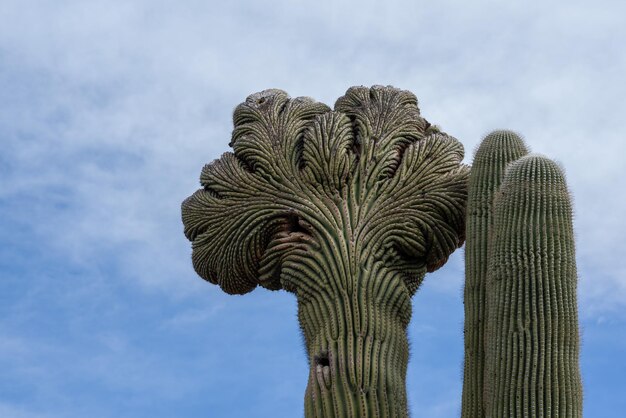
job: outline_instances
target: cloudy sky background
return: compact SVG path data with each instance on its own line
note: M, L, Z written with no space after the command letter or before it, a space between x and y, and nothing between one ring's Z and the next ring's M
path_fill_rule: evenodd
M563 163L574 198L578 256L580 317L583 334L582 363L586 417L621 417L626 409L626 256L623 240L626 229L624 186L626 67L626 8L616 0L538 2L454 1L423 2L321 1L208 2L204 1L0 1L0 417L301 417L307 369L292 295L259 289L243 297L229 296L198 278L190 265L190 246L182 234L179 203L197 188L200 168L229 148L232 109L250 93L272 87L282 88L294 96L311 96L330 105L352 85L390 84L416 93L424 116L464 143L467 163L482 136L495 128L510 128L523 134L531 148ZM429 276L414 299L414 315L409 331L412 351L407 388L413 417L458 417L462 382L462 250L443 268Z

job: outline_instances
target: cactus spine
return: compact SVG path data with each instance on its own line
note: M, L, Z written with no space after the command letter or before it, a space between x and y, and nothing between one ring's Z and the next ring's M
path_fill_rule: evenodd
M488 231L492 218L491 206L494 195L499 188L502 176L507 165L529 152L521 138L511 131L495 131L485 138L476 152L469 182L466 230L465 264L466 270L466 281L464 291L465 324L464 328L465 350L464 382L462 400L462 417L467 418L481 418L485 416L483 396L484 356L484 338L487 308L485 286L487 276L488 252Z
M582 417L582 387L579 368L579 340L576 290L577 280L571 202L563 173L553 161L541 156L529 155L515 162L507 169L500 190L494 201L494 217L487 286L489 321L487 339L487 360L490 365L485 387L492 397L486 417Z
M572 222L572 208L563 173L553 161L541 156L529 155L521 139L512 132L496 131L486 137L476 153L469 184L466 255L465 334L466 348L462 413L463 418L538 417L582 417L582 387L579 368L579 343L576 295L577 279Z

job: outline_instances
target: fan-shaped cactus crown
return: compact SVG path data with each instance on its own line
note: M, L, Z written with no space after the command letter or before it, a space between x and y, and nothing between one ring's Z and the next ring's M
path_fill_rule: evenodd
M456 139L441 132L421 117L416 98L412 93L389 87L375 86L371 88L352 87L336 102L334 110L309 98L291 98L282 90L268 90L251 95L235 109L232 150L202 169L200 180L203 187L182 203L182 211L186 237L193 242L193 265L199 275L230 293L247 293L259 285L271 289L294 290L283 276L283 268L295 257L305 257L316 251L351 258L357 264L372 257L402 271L411 292L415 290L426 272L438 269L464 240L464 220L468 167L462 164L463 147ZM354 251L343 251L347 243ZM341 268L329 263L328 268Z

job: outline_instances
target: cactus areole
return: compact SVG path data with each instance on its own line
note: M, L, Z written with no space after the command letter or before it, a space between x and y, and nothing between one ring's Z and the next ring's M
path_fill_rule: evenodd
M461 163L464 149L460 143L421 118L415 95L392 87L351 87L336 103L334 109L308 98L291 98L282 90L268 90L251 95L235 109L231 151L204 167L200 176L201 188L181 204L185 234L192 243L194 268L203 279L218 285L229 294L245 294L259 285L272 290L283 289L297 296L299 321L305 340L310 370L305 396L305 417L408 417L405 383L408 355L407 327L411 316L411 298L427 273L438 269L463 242L469 168Z

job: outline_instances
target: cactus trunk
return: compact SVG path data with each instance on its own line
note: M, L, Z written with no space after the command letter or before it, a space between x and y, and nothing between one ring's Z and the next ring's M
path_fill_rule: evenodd
M464 342L465 353L464 366L464 380L462 400L462 418L481 418L485 417L484 384L484 336L487 316L486 307L485 283L487 278L489 227L492 220L492 198L499 188L504 170L509 163L528 153L527 149L520 137L511 131L495 131L486 137L477 150L469 181L466 232L465 263L466 267L466 281L464 289L464 307L465 311Z
M494 202L494 217L487 288L489 320L487 340L487 360L492 366L486 378L486 388L491 398L486 417L582 417L582 388L578 362L579 344L576 293L577 283L571 204L564 177L558 166L549 159L538 156L527 156L512 164L507 171L500 190Z
M346 231L329 231L325 241L335 241L341 246L335 249L321 247L308 249L308 256L293 262L285 262L283 285L289 289L297 285L298 315L307 350L310 368L308 383L305 395L305 417L312 418L357 417L408 417L407 399L405 383L409 352L406 330L411 317L411 291L400 272L391 269L373 253L365 252L358 255L357 241L345 236ZM416 287L427 270L423 268L416 272Z
M356 417L408 417L405 382L408 359L408 343L405 327L383 314L379 316L375 310L368 314L375 322L368 325L369 330L362 332L350 326L343 335L334 336L321 334L312 339L308 347L310 370L308 384L305 395L305 417L311 418ZM350 317L359 314L349 307L352 303L348 299L343 305L352 311L347 315L342 315L341 321L350 322ZM301 313L308 309L302 308L300 313L309 321L315 312ZM365 306L360 306L358 310L364 310Z

